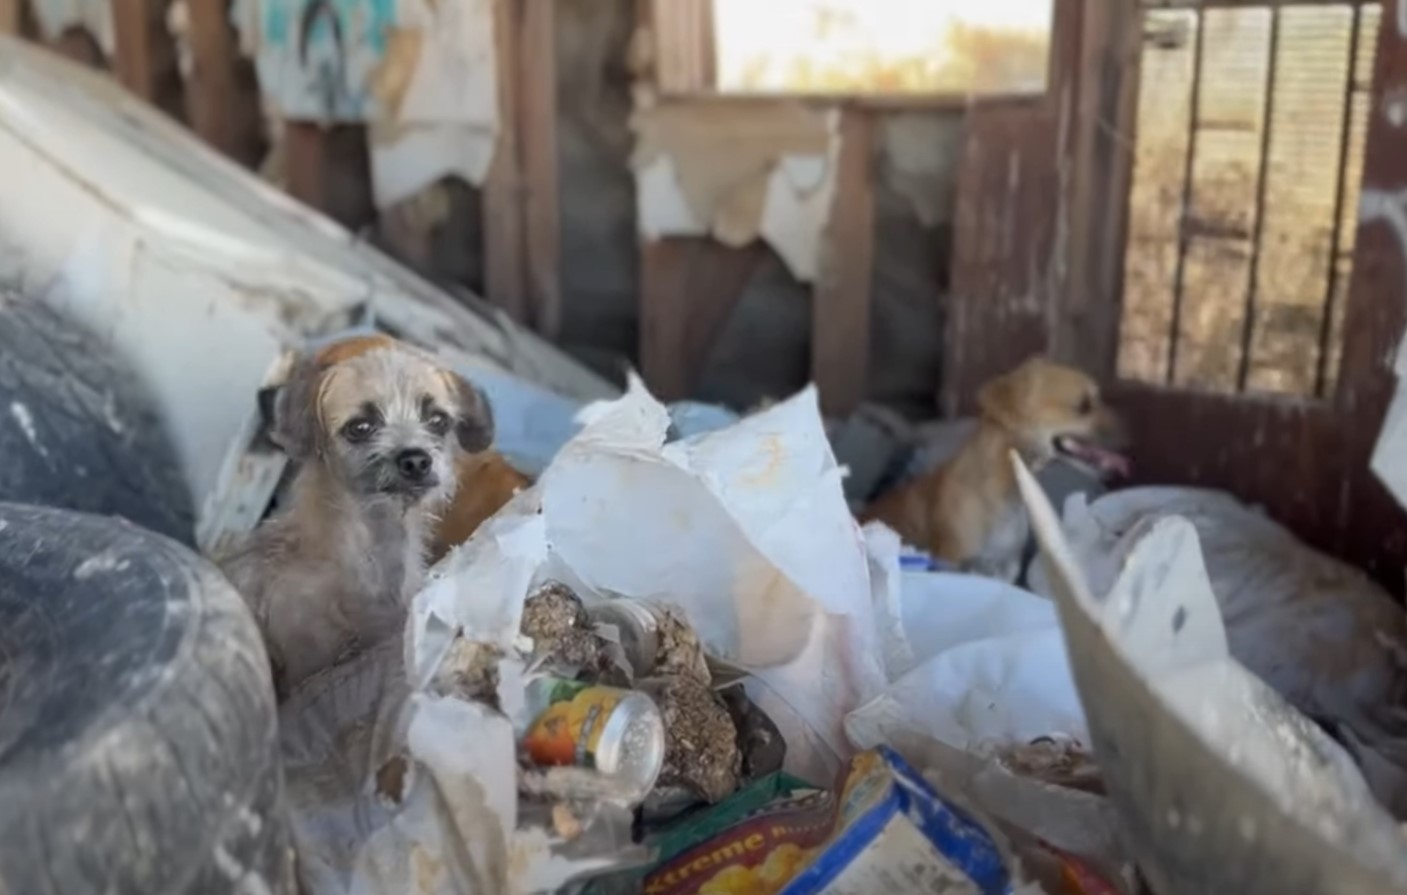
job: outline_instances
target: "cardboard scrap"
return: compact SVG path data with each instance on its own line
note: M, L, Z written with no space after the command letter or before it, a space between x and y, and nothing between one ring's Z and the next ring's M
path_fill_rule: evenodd
M766 102L711 101L684 103L660 103L636 110L633 122L637 143L633 164L637 174L639 227L648 240L668 236L710 236L736 248L761 237L773 245L796 277L808 282L815 277L822 236L829 216L839 144L836 113L792 101Z

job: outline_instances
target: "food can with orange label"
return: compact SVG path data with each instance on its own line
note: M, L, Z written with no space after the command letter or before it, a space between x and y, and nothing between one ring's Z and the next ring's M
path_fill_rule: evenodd
M528 712L533 719L520 742L530 758L540 765L586 767L645 792L654 786L663 765L666 745L662 717L656 703L644 693L545 675L530 682L527 691Z

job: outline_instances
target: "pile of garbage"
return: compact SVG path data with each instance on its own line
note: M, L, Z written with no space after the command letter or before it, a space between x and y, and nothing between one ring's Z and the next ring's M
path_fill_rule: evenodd
M301 878L309 893L642 892L673 895L859 893L1096 893L1266 891L1244 867L1273 860L1313 874L1312 860L1338 862L1393 892L1407 879L1400 834L1342 747L1234 661L1189 521L1157 517L1123 533L1096 599L1051 507L1029 477L1022 480L1047 563L1036 594L995 580L933 569L885 528L853 523L812 390L733 423L679 439L666 409L634 381L624 398L585 407L580 428L537 479L435 567L412 607L404 641L384 644L309 680L282 708L282 739ZM1207 797L1236 795L1234 820Z

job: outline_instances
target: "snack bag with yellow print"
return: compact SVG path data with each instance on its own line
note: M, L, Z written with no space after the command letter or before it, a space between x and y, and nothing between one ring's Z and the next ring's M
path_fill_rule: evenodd
M834 791L799 792L771 802L721 832L660 862L645 878L641 891L647 895L916 895L937 892L954 895L1007 895L1011 886L1002 851L984 827L942 799L893 750L884 747L856 755Z

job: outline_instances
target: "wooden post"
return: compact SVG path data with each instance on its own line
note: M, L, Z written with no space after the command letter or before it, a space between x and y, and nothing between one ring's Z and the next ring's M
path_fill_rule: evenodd
M189 17L187 31L192 68L185 82L186 113L192 129L208 144L227 156L248 167L258 165L263 148L258 89L247 61L240 54L235 30L229 18L230 0L185 0Z
M837 167L837 183L822 253L818 278L813 291L811 354L811 374L819 390L822 412L832 416L848 416L867 395L870 336L870 314L874 256L873 136L871 114L849 105L841 111L841 145Z
M706 362L709 352L767 249L759 243L735 249L708 238L670 238L644 242L640 248L640 316L639 349L642 376L653 393L663 400L678 400L690 397Z
M1117 362L1121 283L1134 152L1133 124L1138 100L1143 16L1134 4L1086 2L1081 31L1077 95L1069 107L1074 113L1067 120L1074 145L1073 181L1070 193L1068 275L1052 335L1052 350L1058 357L1079 364L1106 381L1113 379Z
M483 191L485 298L503 309L516 321L526 324L529 320L525 234L522 197L525 191L520 149L518 56L521 13L519 0L497 0L494 7L497 57L499 129L498 142Z
M548 339L558 338L561 329L560 212L557 124L556 27L555 0L499 0L495 7L499 81L500 137L483 195L485 214L485 296Z
M184 115L181 80L173 42L165 20L166 4L160 0L111 0L115 41L113 69L118 80L133 93L180 120Z
M518 113L520 164L526 186L524 206L525 277L534 330L551 341L560 337L562 321L559 164L557 128L557 79L556 0L521 0L524 7L517 52L519 80Z
M365 126L352 124L324 126L315 122L287 121L284 127L284 146L287 187L289 194L328 215L354 231L371 222L376 215L371 193L369 152Z

